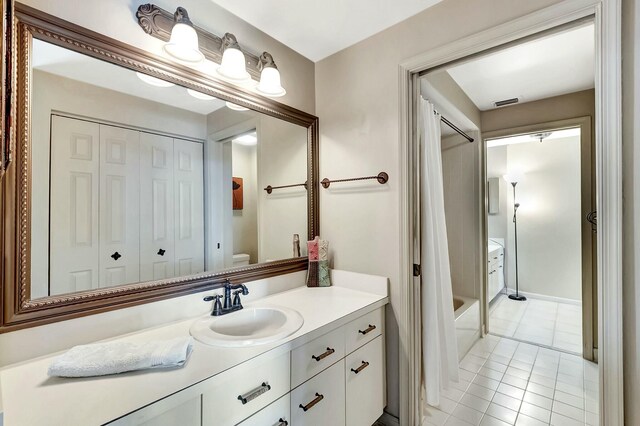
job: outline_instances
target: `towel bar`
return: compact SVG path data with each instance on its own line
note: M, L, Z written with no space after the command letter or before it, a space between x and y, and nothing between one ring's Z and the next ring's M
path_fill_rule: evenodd
M330 184L333 183L348 182L352 181L369 180L376 179L380 184L384 184L388 182L389 178L388 174L385 172L380 172L378 175L374 176L359 177L353 178L338 179L332 180L325 178L321 181L322 188L329 188Z

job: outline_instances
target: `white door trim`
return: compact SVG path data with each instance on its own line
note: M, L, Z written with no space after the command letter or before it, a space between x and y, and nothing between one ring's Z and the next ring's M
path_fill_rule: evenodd
M413 261L413 203L414 191L413 178L416 172L413 161L414 134L415 75L422 71L589 16L595 16L596 38L596 189L598 204L598 285L600 404L600 424L619 425L624 424L623 397L622 328L622 197L621 118L621 0L566 0L557 4L410 58L399 65L399 122L401 186L400 218L401 222L401 285L398 311L404 313L399 317L400 357L400 421L402 425L419 424L419 391L416 387L416 377L420 377L420 359L416 355L416 343L419 339L420 325L416 311L419 301L414 296L417 289L411 274Z

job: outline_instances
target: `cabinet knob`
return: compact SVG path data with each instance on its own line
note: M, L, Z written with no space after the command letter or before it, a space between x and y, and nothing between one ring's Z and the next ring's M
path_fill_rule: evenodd
M279 418L277 425L278 426L288 426L289 422L283 419L284 418Z
M158 255L163 256L165 256L163 255L167 252L163 249L161 247L157 253Z
M117 251L113 253L110 257L117 261L120 257L122 257L121 253L120 255Z

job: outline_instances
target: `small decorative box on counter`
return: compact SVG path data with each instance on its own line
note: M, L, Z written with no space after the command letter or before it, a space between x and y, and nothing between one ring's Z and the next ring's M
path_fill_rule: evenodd
M316 236L314 240L308 242L308 255L309 263L307 279L307 287L326 287L331 286L329 271L328 250L329 241L320 239Z

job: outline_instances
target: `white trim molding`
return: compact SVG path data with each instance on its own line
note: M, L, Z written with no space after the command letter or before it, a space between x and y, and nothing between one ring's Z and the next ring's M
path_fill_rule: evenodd
M624 424L623 397L622 328L622 202L621 111L621 0L566 0L554 5L410 58L399 65L399 121L401 186L400 218L401 222L401 276L399 316L400 360L400 425L420 424L420 368L420 356L419 285L411 274L414 261L414 209L416 192L415 177L419 171L413 160L416 145L415 126L416 76L421 72L546 31L594 15L596 30L596 188L598 211L598 285L600 404L600 424L611 426Z

